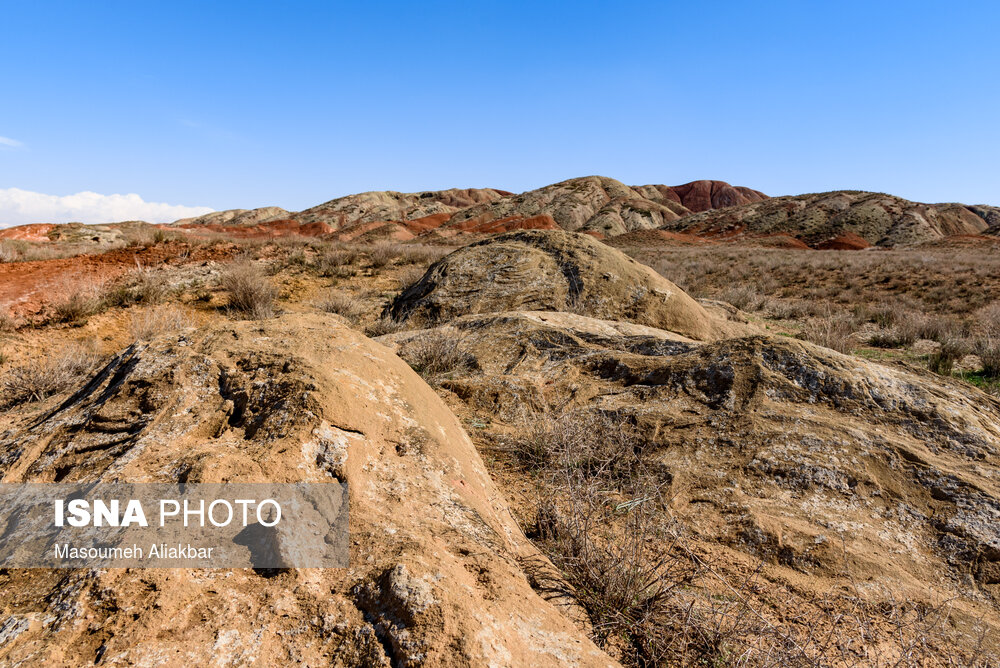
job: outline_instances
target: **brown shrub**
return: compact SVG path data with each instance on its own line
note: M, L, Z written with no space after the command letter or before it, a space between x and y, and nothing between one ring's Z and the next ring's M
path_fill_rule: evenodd
M593 479L618 480L631 476L640 464L644 445L633 426L627 421L616 416L595 411L575 410L557 414L532 414L526 419L523 431L527 436L514 442L513 453L524 467L533 470L543 467L581 471Z
M275 310L275 302L277 298L277 291L260 267L247 260L238 260L224 269L220 277L220 285L229 295L228 307L233 311L251 319L262 319L273 317Z
M374 338L380 336L397 332L406 328L405 322L397 320L386 314L383 314L365 329L366 336Z
M4 241L0 241L0 263L6 263L18 261L20 255L13 244L8 243L5 239Z
M415 371L426 378L442 375L459 371L466 371L478 368L478 364L474 356L464 350L455 341L442 337L425 336L409 342L400 349L399 354Z
M425 275L426 271L421 267L412 266L402 270L397 277L401 290L404 290L416 283Z
M442 258L449 253L452 249L432 246L420 245L403 245L398 248L398 260L400 264L415 264L427 266Z
M854 347L853 335L856 330L855 322L849 314L841 313L833 313L812 319L803 330L802 337L816 344L848 355Z
M358 250L351 248L334 248L320 255L316 261L316 267L319 274L325 277L348 278L358 274L357 264L360 256Z
M719 299L730 304L743 311L754 312L762 310L768 303L767 298L759 293L753 285L744 283L745 284L734 285L726 289L719 294Z
M55 302L52 306L56 322L79 322L101 311L104 306L104 301L99 289L94 286L84 286L74 290L66 297L60 301Z
M130 332L134 340L148 340L162 333L175 332L193 326L192 322L186 313L181 308L170 306L161 306L133 314L130 319Z
M6 306L0 306L0 332L7 332L16 330L18 323L14 316Z
M402 254L401 247L397 244L386 242L380 242L371 247L367 252L370 264L373 269L380 269L388 266L391 262Z
M324 312L341 315L353 323L357 321L365 312L365 307L363 302L357 298L342 292L331 291L315 305Z
M943 375L951 375L954 369L955 363L968 353L969 349L967 344L964 340L950 338L942 341L939 349L935 352L929 355L927 364L930 371Z
M137 268L127 273L103 293L102 298L105 305L111 307L125 307L138 303L151 305L160 303L166 299L170 293L170 287L163 274L144 268Z
M72 388L95 369L99 361L96 355L80 347L71 347L59 355L50 359L38 360L8 370L0 381L0 406L5 408L21 403L39 401Z
M563 503L557 504L549 494L540 505L535 530L536 540L573 588L576 600L586 609L592 624L594 641L606 648L615 647L626 665L666 665L675 639L665 631L679 614L674 598L694 581L699 569L697 563L676 549L679 536L675 528L663 521L663 502L657 487L647 484L630 487L625 501L610 497L594 479L578 474L569 476L560 491Z

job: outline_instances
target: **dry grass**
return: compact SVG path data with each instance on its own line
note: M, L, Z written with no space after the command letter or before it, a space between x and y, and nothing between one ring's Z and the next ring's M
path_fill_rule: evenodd
M341 279L355 276L359 270L358 263L360 259L360 254L357 249L340 247L332 249L318 255L315 263L318 272L321 276Z
M983 648L984 637L959 645L951 627L949 601L928 605L901 601L888 592L877 603L858 589L818 598L760 578L763 562L747 573L699 549L671 512L656 469L648 467L635 433L612 415L575 412L559 416L537 415L525 460L530 463L539 486L536 517L528 533L554 563L591 619L593 640L627 666L877 666L992 665ZM616 453L626 461L616 469L603 464ZM564 592L558 583L543 581L538 584Z
M104 308L104 301L101 287L94 285L77 287L62 299L52 304L52 309L55 321L60 322L78 323L99 312Z
M741 310L749 312L755 312L763 310L768 304L768 298L758 292L758 291L752 284L744 284L734 285L722 291L718 296L719 299L732 305Z
M99 359L95 354L81 347L73 346L53 358L37 360L7 370L0 381L0 405L4 408L23 403L39 401L70 389L78 384L97 367Z
M426 378L439 376L459 371L467 371L479 368L475 357L466 351L455 341L442 337L436 337L426 336L409 342L400 349L399 354L413 369Z
M397 320L386 314L383 314L365 329L366 336L374 338L380 336L395 333L406 329L406 325L404 321Z
M174 332L193 326L191 319L181 308L173 306L159 306L132 314L130 321L130 334L134 340L148 340L163 333Z
M644 444L631 424L615 416L593 411L576 410L555 414L530 414L524 421L521 431L526 436L512 443L511 450L522 466L529 470L537 470L548 467L581 472L594 480L620 480L630 477L641 462Z
M20 256L15 246L3 239L0 243L0 263L5 263L14 262L18 260Z
M169 297L171 290L169 283L163 273L154 271L150 269L139 267L129 272L107 289L102 297L106 306L113 307L125 307L135 304L144 304L149 305L162 303Z
M803 337L818 345L843 353L850 353L856 345L853 336L856 330L856 321L847 313L832 313L828 315L810 320L803 329Z
M397 244L386 242L381 242L372 246L367 252L370 265L373 269L381 269L391 264L393 260L400 256L402 253L401 247Z
M316 303L316 307L325 312L340 315L353 323L357 323L367 310L364 303L358 298L343 292L335 291L331 291Z
M419 245L414 244L399 247L399 264L413 264L425 267L439 260L452 251L452 248L445 248L433 246Z
M220 287L228 293L228 307L232 312L251 319L266 319L274 316L277 291L262 269L248 260L238 260L226 267L220 277Z
M0 306L0 332L10 332L17 329L18 323L8 307L4 306Z
M426 271L423 267L411 266L401 270L397 278L401 291L405 290L416 283L425 275Z

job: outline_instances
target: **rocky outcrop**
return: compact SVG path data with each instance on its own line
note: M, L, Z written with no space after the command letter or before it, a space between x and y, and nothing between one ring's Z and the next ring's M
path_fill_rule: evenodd
M415 326L437 323L467 314L525 310L571 311L605 319L622 320L655 327L700 340L710 340L732 331L736 325L715 318L675 285L648 267L587 235L554 230L532 230L502 234L461 248L431 266L422 278L399 295L387 309L387 315Z
M236 209L213 212L202 216L177 220L171 225L180 227L191 226L219 226L236 227L253 226L268 221L286 218L291 214L287 211L279 207L270 206L250 210L242 209Z
M457 419L410 368L386 349L326 316L287 315L273 321L233 323L168 335L126 349L76 392L0 416L0 468L5 482L95 481L164 482L348 482L350 490L350 568L259 573L249 569L81 570L10 569L0 572L0 662L9 665L262 665L415 666L498 665L605 666L613 664L557 607L534 592L521 565L544 562L519 529Z
M391 191L374 191L350 195L332 200L293 215L292 219L302 223L322 222L337 229L360 223L395 221L406 221L446 214L445 220L457 211L480 204L497 200L511 193L501 190L468 188L410 193Z
M395 333L378 339L406 358L414 351L443 339L474 361L439 378L440 387L480 414L516 426L526 413L565 410L599 413L635 426L648 449L643 454L672 499L671 511L706 541L772 564L780 575L817 591L844 582L845 572L867 592L932 603L937 591L965 621L983 616L994 629L1000 622L1000 486L996 474L1000 459L1000 402L970 386L920 370L886 366L783 337L750 336L703 344L658 330L566 313L511 312L463 316L433 329Z
M880 193L853 191L835 191L824 193L772 198L749 204L704 212L664 223L661 229L732 241L779 235L790 235L817 249L838 239L860 238L865 246L895 247L933 241L955 235L980 235L989 228L990 207L971 207L960 204L923 204Z
M570 231L588 231L605 236L614 236L635 230L652 229L691 213L713 206L728 206L765 197L762 193L743 188L735 188L719 181L698 181L675 187L656 185L630 187L614 179L598 176L589 176L569 180L467 209L456 214L446 227L483 224L496 220L514 217L524 218L544 214L551 216L560 228ZM689 208L684 202L690 203L695 209Z
M692 213L746 204L765 200L769 197L761 192L746 187L734 186L722 181L706 180L698 180L678 186L651 185L643 186L633 186L633 189L649 200L660 203L671 202L679 203Z

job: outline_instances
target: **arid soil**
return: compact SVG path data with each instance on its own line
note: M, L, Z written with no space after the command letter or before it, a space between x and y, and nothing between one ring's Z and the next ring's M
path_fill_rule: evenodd
M6 663L236 665L300 662L310 665L802 665L996 665L1000 630L1000 353L1000 261L980 242L890 250L842 250L876 243L854 228L823 250L806 230L784 229L783 248L746 234L731 240L651 228L599 242L592 220L635 220L613 184L585 179L537 197L555 204L535 213L501 191L460 191L449 198L388 198L396 213L340 226L326 238L289 234L229 234L237 226L256 231L269 221L223 217L83 254L67 240L17 238L16 254L0 265L0 466L5 482L75 480L349 480L351 487L352 568L342 571L291 570L269 577L252 571L9 570L1 574L0 654ZM709 184L671 197L653 186L631 189L663 209L730 202L730 190ZM357 213L358 201L329 206ZM461 223L477 233L449 234Z

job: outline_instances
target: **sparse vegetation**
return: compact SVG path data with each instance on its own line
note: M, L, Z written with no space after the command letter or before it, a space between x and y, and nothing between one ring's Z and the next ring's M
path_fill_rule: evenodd
M261 268L248 260L239 260L226 267L220 277L220 285L229 295L228 307L231 311L252 319L262 319L273 317L275 310L275 302L277 298L277 291Z
M74 387L97 367L99 359L95 354L78 346L73 346L51 358L33 360L25 364L6 370L0 382L0 407L6 408L20 403L39 401Z
M162 333L173 332L192 326L192 322L182 309L174 306L157 306L131 315L129 328L133 339L138 340L148 340Z
M99 312L104 306L103 298L98 287L92 285L75 288L61 300L54 303L52 307L56 322L78 323Z
M107 307L125 307L135 304L142 304L149 305L161 303L168 297L171 291L168 282L162 274L146 268L138 268L129 272L106 290L102 298Z
M720 300L728 303L744 311L753 312L763 310L768 303L767 298L759 293L753 285L749 284L741 284L729 287L722 291L719 296Z
M376 270L381 269L387 266L395 259L400 256L401 250L397 244L386 242L381 242L372 246L367 253L371 267Z
M317 271L321 276L342 279L349 278L356 275L359 271L358 262L360 256L356 249L348 248L334 248L318 255L316 262Z
M341 315L351 322L356 323L365 312L365 305L357 298L344 292L334 291L330 291L326 296L319 301L316 305L319 309L325 312Z
M17 321L7 306L0 306L0 332L7 332L14 331L17 327Z
M477 367L476 358L463 349L458 342L438 337L421 337L406 344L399 352L400 356L416 371L424 377L438 376L461 370L471 370Z
M5 240L0 240L0 263L6 263L18 261L19 254L12 244L11 244Z
M386 314L383 314L366 328L365 332L367 336L374 338L376 337L394 333L405 329L406 325L403 321L397 320Z

